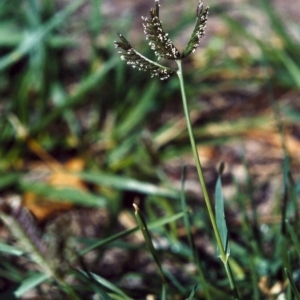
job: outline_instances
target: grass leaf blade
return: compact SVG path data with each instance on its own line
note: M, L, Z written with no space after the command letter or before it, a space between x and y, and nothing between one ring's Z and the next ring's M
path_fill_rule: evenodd
M35 274L31 274L29 277L22 281L22 284L16 289L14 293L16 297L20 297L34 288L49 278L49 275L40 273L33 273Z
M215 189L215 210L217 227L220 233L220 235L223 246L224 251L228 257L230 253L230 251L228 243L228 232L225 217L224 204L224 200L223 196L222 187L221 177L224 166L225 165L221 164L217 181ZM219 248L218 251L218 255L221 256L221 253Z
M294 295L297 300L300 300L300 294L297 288L291 275L287 269L286 267L285 270L284 268L286 274L288 278L288 280L291 286L292 292L293 290Z
M163 272L162 267L160 262L156 251L153 245L149 231L146 223L145 220L136 204L133 204L133 205L135 209L135 214L140 230L141 230L145 240L146 244L152 255L157 265L162 281L162 300L166 299L166 286L165 288L166 281L165 276Z

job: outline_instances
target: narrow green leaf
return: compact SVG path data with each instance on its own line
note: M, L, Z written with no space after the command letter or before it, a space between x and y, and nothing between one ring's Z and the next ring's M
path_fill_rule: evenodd
M128 296L120 289L115 285L109 281L100 276L90 272L90 274L94 277L92 278L109 290L117 294L123 298L121 299L127 300L131 300L133 299ZM82 274L89 278L88 274L86 272L82 271L80 271ZM106 299L113 299L109 296L107 296Z
M300 89L300 69L298 64L282 49L278 50L276 50L276 53L280 60L282 61L283 65L284 66L285 66L290 75L298 89Z
M287 215L288 199L288 190L287 186L284 186L283 197L282 205L281 210L281 231L282 235L286 236L286 224L285 220L287 219Z
M106 199L102 197L82 190L67 188L55 188L52 186L43 183L39 183L24 181L20 183L22 189L25 191L30 191L42 197L46 197L47 199L57 201L57 200L61 201L74 203L79 205L86 206L105 207L107 203Z
M104 246L114 241L127 236L135 232L140 228L138 226L131 229L126 230L111 236L105 239L96 242L92 245L87 248L80 251L80 255L84 255L98 247ZM150 222L148 227L151 229L163 226L168 223L173 222L183 217L183 213L179 213L174 215L161 218L153 222Z
M300 300L300 294L297 288L291 275L287 269L288 268L284 268L285 272L287 276L293 292L296 299L299 300Z
M198 284L196 284L193 289L188 299L189 300L193 300L194 296L198 286Z
M85 99L84 97L87 93L91 91L92 88L99 84L99 83L115 65L118 59L114 57L108 60L104 63L102 65L86 78L81 81L81 82L72 94L67 96L64 100L62 104L56 107L43 118L32 127L31 132L33 134L37 132L41 132L49 123L53 122L56 118L60 117L63 112L68 108L75 107L73 106Z
M220 167L219 173L215 189L215 210L217 227L219 231L224 251L228 257L230 253L230 251L228 243L228 232L225 218L224 201L222 189L222 186L221 177L224 167L223 162ZM218 255L220 255L220 249L218 249Z
M294 229L291 225L289 221L288 220L284 221L286 222L286 227L291 237L293 243L297 252L297 253L300 258L300 242L298 237Z
M32 274L22 282L20 286L16 289L14 293L17 298L21 297L22 296L49 278L50 277L46 274L40 273L35 273L33 274Z
M140 230L141 230L145 240L146 244L152 255L157 266L158 267L162 282L162 286L161 299L164 300L166 299L166 281L164 273L156 251L153 245L149 231L146 223L137 205L133 203L133 205L135 209L135 214Z
M81 276L84 281L88 281L88 285L100 296L100 299L107 300L112 300L112 299L107 293L102 284L95 278L93 273L90 272L84 261L82 257L79 257L79 261L82 268L83 268L83 272L82 270L74 270L75 274Z
M158 86L157 81L153 81L149 87L147 89L144 94L138 102L132 107L131 108L128 114L126 114L126 118L122 121L118 122L116 130L117 134L121 136L122 137L126 136L132 130L137 127L137 125L143 121L144 121L145 117L154 106L155 104L156 103L152 100L156 98L155 97L158 91Z
M275 6L267 0L260 0L259 3L261 7L265 12L265 14L269 19L270 25L271 23L271 28L275 31L276 35L280 37L284 42L286 44L286 48L292 50L293 50L297 49L298 52L298 46L296 41L293 37L288 30L289 28L284 21L287 21L282 19L275 8ZM281 48L280 51L282 50Z
M167 269L164 269L164 273L169 282L175 287L176 287L179 293L181 294L185 294L186 292L186 290L184 286L180 283L176 277L176 274L174 274Z
M15 184L17 183L20 177L20 174L14 173L9 173L7 174L1 174L0 177L0 189L5 188L10 185Z
M143 193L149 195L154 195L168 197L175 199L179 199L179 193L175 190L170 189L157 186L153 184L148 183L139 181L134 179L123 176L119 176L106 173L96 172L83 172L78 174L83 180L93 183L112 187L117 189L124 190L134 191Z
M146 244L152 255L158 267L163 283L165 282L165 277L156 251L153 245L151 237L149 232L148 227L137 205L135 204L133 204L133 205L135 209L135 214L140 230L141 230L145 240Z
M51 31L65 21L67 17L77 9L84 2L81 0L79 1L73 2L63 10L59 12L55 15L46 23L35 31L24 36L22 41L16 49L0 59L0 70L2 71L11 65L19 61L23 57L30 52L32 48L36 47Z
M1 243L0 244L0 252L6 253L14 256L20 256L24 254L24 251L16 247Z

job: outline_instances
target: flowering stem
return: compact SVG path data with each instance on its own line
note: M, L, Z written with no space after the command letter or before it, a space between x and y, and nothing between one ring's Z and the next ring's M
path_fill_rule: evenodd
M220 250L220 257L225 267L228 278L234 295L234 299L239 299L238 295L228 261L228 257L224 250L224 249L214 214L209 197L203 173L203 171L198 153L196 145L192 128L188 106L185 91L181 60L176 60L178 67L177 75L179 79L183 105L184 112L187 124L187 127L191 145L194 158L196 165L198 175L204 198L207 208L210 219L216 239L218 247Z
M29 254L34 262L42 269L45 275L45 279L52 277L71 298L69 299L80 300L80 298L72 287L68 285L64 278L61 276L53 265L52 261L48 259L42 251L42 246L43 245L39 244L38 237L34 231L33 224L27 223L32 221L21 209L22 216L21 214L23 224L16 218L10 215L5 213L0 210L0 218L11 232L13 236L17 239L20 245L21 245L25 252ZM31 226L31 235L29 233L28 226ZM27 230L23 229L27 227Z

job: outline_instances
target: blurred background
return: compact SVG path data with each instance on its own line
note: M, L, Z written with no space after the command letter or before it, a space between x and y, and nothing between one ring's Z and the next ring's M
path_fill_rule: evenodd
M42 230L67 213L69 224L79 236L104 238L123 229L135 226L132 203L137 202L148 217L154 219L167 213L172 214L179 211L176 200L180 191L182 166L187 165L186 192L197 217L196 228L202 228L207 219L194 164L183 114L178 80L175 76L164 82L129 67L121 60L113 42L118 39L117 32L123 34L137 51L150 58L155 59L143 34L141 15L147 17L154 0L84 0L80 1L14 0L0 0L0 201L7 204L16 199L34 215L37 224ZM206 34L196 52L183 61L186 89L195 135L208 186L213 193L219 164L225 162L223 181L229 224L238 225L240 215L237 198L241 192L237 186L241 186L251 194L252 203L259 211L259 225L277 224L279 218L278 209L282 195L284 165L288 164L298 191L300 187L299 175L300 127L300 57L299 53L300 31L300 11L294 1L240 0L210 0L203 3L210 6ZM197 0L161 0L160 13L164 28L179 50L183 49L193 29L197 4ZM132 252L120 251L115 245L113 259L109 260L104 249L94 269L105 277L113 280L127 274ZM198 248L210 255L210 243L199 233ZM147 258L141 257L139 262L131 263L130 272L139 271ZM0 233L3 242L10 238L3 225ZM15 280L4 278L1 282L6 289ZM174 67L173 62L160 62ZM232 236L239 235L232 229Z

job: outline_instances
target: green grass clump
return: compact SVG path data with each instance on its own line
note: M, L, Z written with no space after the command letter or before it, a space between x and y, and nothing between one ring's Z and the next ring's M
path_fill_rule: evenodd
M286 25L273 7L265 0L255 4L246 3L237 8L212 2L208 11L200 0L193 10L185 2L182 17L177 17L173 1L169 0L170 9L160 8L160 2L156 0L148 18L143 18L143 29L150 47L139 52L131 46L139 40L127 9L122 10L122 18L108 17L101 0L75 1L63 7L50 1L27 0L22 2L14 0L0 2L0 177L0 253L0 299L35 297L51 299L189 299L299 299L299 175L297 169L298 159L292 148L298 142L299 116L297 100L299 96L299 42L288 29L298 27L291 21ZM29 194L42 203L68 204L71 211L56 214L44 219L35 219L21 200ZM255 159L247 160L247 138L265 130L270 136L268 153L257 153ZM262 14L268 20L265 29L280 42L278 46L248 28L256 21L251 17ZM261 180L259 172L254 174L258 159L275 160L277 167L274 175ZM40 179L45 173L64 175L71 181L75 178L76 185L56 186L46 179ZM203 39L207 21L208 31L214 26L215 17L225 29ZM71 171L66 166L69 158L84 162L84 167ZM113 45L121 49L121 59L142 73L129 69L116 55ZM200 151L214 148L216 152L207 161ZM190 194L187 190L195 181L193 177L198 177L196 193ZM163 28L170 21L174 26L169 36ZM275 130L280 139L275 153L273 148ZM179 46L185 40L185 46L177 47L170 39L177 34ZM241 9L241 16L238 20L230 12L234 9ZM113 42L116 32L121 32L119 41ZM238 164L243 171L243 178L234 166ZM219 171L210 171L211 167L219 164ZM260 208L267 209L268 218L261 213ZM228 196L228 186L235 191ZM227 148L226 156L218 155ZM191 152L195 163L190 163ZM201 39L201 48L196 51ZM268 164L264 161L264 172Z

